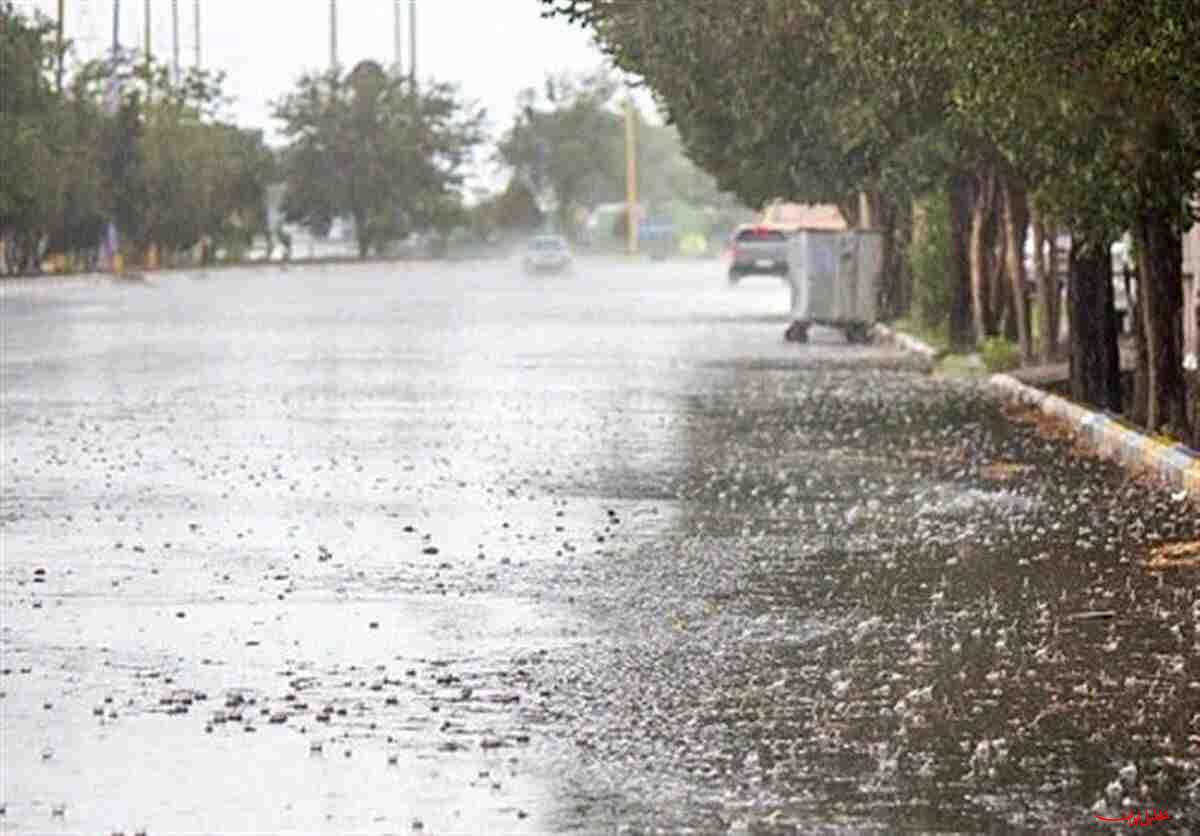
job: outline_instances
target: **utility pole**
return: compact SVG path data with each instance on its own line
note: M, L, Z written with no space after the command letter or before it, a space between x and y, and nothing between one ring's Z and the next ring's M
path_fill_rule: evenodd
M118 76L120 69L120 0L113 0L112 76L110 83L110 105L114 116L120 112L120 90ZM106 238L106 248L110 256L110 266L113 275L121 275L124 271L123 256L121 252L120 237L115 217L109 219Z
M65 0L58 0L57 9L56 46L57 53L56 76L56 84L57 90L61 95L63 88L64 62L64 32Z
M202 50L201 21L200 0L194 0L194 15L195 47L194 65L197 70L201 69L202 63Z
M151 11L152 0L145 0L144 5L144 62L146 73L147 94L149 99L149 94L151 87L152 55L152 9Z
M174 82L177 86L180 81L181 70L180 53L180 33L179 0L171 0L173 47L173 74Z
M626 129L627 195L627 246L629 255L637 255L639 242L639 222L637 206L638 200L638 189L636 112L631 98L627 98L625 104Z
M403 15L402 8L402 0L394 0L394 58L393 69L396 76L399 77L403 71L403 43L402 20Z
M330 0L330 66L332 70L336 72L338 67L338 37L337 0Z
M417 81L417 19L416 0L410 0L410 13L409 17L410 27L409 35L410 35L409 53L410 63L410 82L415 92Z

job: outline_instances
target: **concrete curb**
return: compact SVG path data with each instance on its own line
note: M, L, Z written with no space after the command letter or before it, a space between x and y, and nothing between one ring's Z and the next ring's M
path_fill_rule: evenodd
M932 362L936 362L943 352L922 341L902 332L897 331L881 323L876 323L874 327L874 333L878 340L884 343L893 345L905 351L916 354Z
M1200 455L1181 444L1166 444L1125 426L1105 414L1094 412L1070 401L1023 383L1008 374L995 374L988 379L988 386L997 392L1019 403L1039 408L1042 412L1061 421L1095 446L1100 455L1128 466L1147 469L1175 488L1182 489L1200 500Z
M1200 454L1181 444L1166 444L1128 427L1107 415L1092 411L1068 400L1028 385L1007 374L996 374L988 378L988 386L994 391L1018 403L1039 408L1044 413L1062 422L1091 443L1102 457L1116 461L1128 467L1145 469L1155 474L1172 487L1183 490L1196 499L1200 499ZM881 324L875 324L875 333L879 340L934 361L942 354L926 343Z

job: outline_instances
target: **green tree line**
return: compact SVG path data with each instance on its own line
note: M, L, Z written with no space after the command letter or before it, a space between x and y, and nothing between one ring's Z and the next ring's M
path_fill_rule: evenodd
M499 139L494 159L513 174L504 207L515 209L524 194L532 195L535 204L553 206L553 225L573 239L581 235L577 222L580 212L600 204L626 201L626 89L611 72L603 70L585 74L549 74L541 89L527 88L518 97L518 112L512 124ZM715 180L689 159L675 127L655 123L634 106L639 201L651 214L670 218L703 234L725 234L745 210L734 195L720 191ZM614 229L605 231L624 242L623 215ZM708 209L710 222L698 222L690 216Z
M957 348L977 346L998 335L1013 334L1025 359L1057 356L1057 290L1049 254L1060 230L1070 234L1067 287L1072 394L1083 402L1128 413L1145 426L1200 443L1200 389L1182 370L1181 236L1195 219L1194 197L1200 187L1200 16L1191 0L970 0L738 0L611 2L600 0L541 0L547 11L589 26L620 68L644 78L684 140L689 156L750 205L775 198L838 204L850 222L882 229L889 243L883 305L892 316L908 313L917 301L945 300L942 308L924 314L942 321ZM1133 328L1139 358L1133 393L1122 392L1109 246L1125 232L1133 238L1138 277ZM945 268L917 274L912 268L913 233L944 217ZM1026 231L1033 230L1035 257L1026 276ZM945 293L920 287L932 275L946 278Z
M281 157L286 190L284 209L287 218L323 236L336 216L352 218L359 255L382 254L386 245L428 228L442 229L465 223L461 194L464 166L484 137L482 127L484 112L462 101L453 87L441 83L415 87L409 78L387 73L378 63L365 60L344 76L335 71L301 77L295 90L278 101L275 111L288 144Z
M57 258L57 269L94 269L114 245L127 266L152 266L239 259L259 241L272 250L275 237L289 254L291 237L282 225L302 227L318 238L328 235L336 220L350 221L360 256L379 255L416 234L433 233L440 241L457 228L481 240L507 239L548 226L577 239L581 214L598 203L625 200L625 132L619 84L607 73L548 76L543 89L521 93L516 117L498 140L491 161L510 174L508 187L468 208L463 195L465 172L480 160L486 114L450 85L415 81L367 60L350 69L305 74L272 104L283 147L268 148L261 131L244 129L222 117L228 103L222 75L191 70L179 78L150 57L132 51L70 67L64 84L58 71L70 53L69 43L59 52L54 24L42 15L21 13L12 0L0 0L0 167L0 273L26 274ZM639 120L643 202L657 209L719 206L728 211L736 204L685 156L675 129ZM282 194L281 217L270 217L267 194Z
M245 130L216 118L223 100L221 75L192 70L176 80L165 66L128 53L77 66L61 89L57 82L58 52L52 23L41 16L25 17L10 0L0 1L0 145L3 149L0 196L0 266L8 273L36 272L47 257L57 256L77 267L94 267L106 242L115 245L126 258L144 263L170 260L195 247L210 255L217 248L244 250L266 226L265 191L275 164L260 132ZM119 232L119 239L109 238L109 224Z
M49 259L60 258L67 269L94 269L112 246L128 265L152 265L210 261L219 254L235 262L256 242L283 230L271 228L266 194L275 182L285 183L284 219L324 236L335 218L351 218L360 254L365 256L413 232L467 222L459 191L465 166L481 139L482 112L463 101L451 86L431 83L418 90L408 79L386 73L375 62L364 62L349 71L306 75L274 104L287 146L277 150L267 147L262 131L243 128L221 117L228 103L222 74L190 70L178 78L151 57L130 52L74 66L59 86L60 55L54 24L40 14L26 15L10 0L0 2L0 273L35 274Z

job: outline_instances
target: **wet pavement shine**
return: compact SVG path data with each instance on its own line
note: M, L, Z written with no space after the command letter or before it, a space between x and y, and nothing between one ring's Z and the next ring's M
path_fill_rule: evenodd
M769 278L727 288L717 264L582 261L570 277L527 277L507 262L244 270L156 277L144 283L12 283L2 286L2 631L0 635L0 831L18 833L782 833L1105 832L1107 819L1139 812L1154 832L1200 832L1200 568L1147 568L1154 548L1200 539L1196 506L1082 453L1027 414L1009 415L975 383L933 378L890 349L846 345L835 332L818 331L808 347L783 344L787 290Z

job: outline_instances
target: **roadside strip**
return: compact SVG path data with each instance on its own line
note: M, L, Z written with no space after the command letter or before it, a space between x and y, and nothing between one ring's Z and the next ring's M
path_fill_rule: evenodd
M987 381L992 389L1020 403L1036 407L1049 416L1059 419L1092 444L1101 456L1118 461L1132 468L1149 470L1174 488L1183 489L1196 498L1200 498L1200 457L1184 445L1164 443L1126 426L1110 416L1092 411L1063 398L1029 386L1006 374L995 374Z
M1175 488L1187 491L1193 498L1200 499L1200 455L1181 444L1164 443L1125 425L1120 421L1102 413L1095 412L1063 398L1026 384L1007 374L996 374L988 378L988 387L993 391L1016 402L1034 407L1070 427L1072 431L1090 442L1101 456L1121 463L1131 469L1148 470ZM876 330L880 340L932 360L939 355L937 350L919 340L878 324Z
M880 342L893 345L903 350L920 356L932 362L936 361L941 356L942 352L920 340L882 324L878 322L874 327L875 333Z

